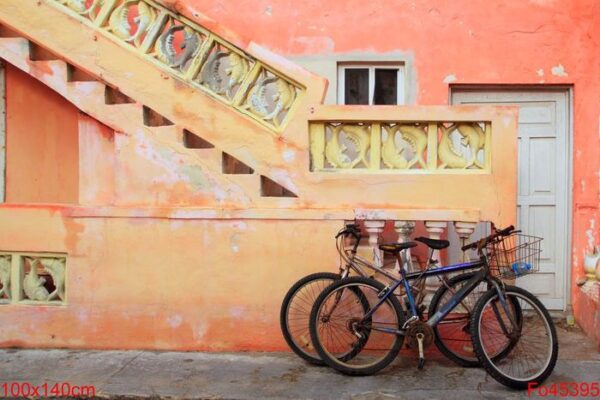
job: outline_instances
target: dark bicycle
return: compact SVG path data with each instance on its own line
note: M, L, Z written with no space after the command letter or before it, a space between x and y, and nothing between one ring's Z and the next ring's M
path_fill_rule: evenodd
M396 358L405 338L410 346L419 351L419 369L424 365L424 349L435 340L435 327L455 310L474 289L485 282L489 289L478 301L472 314L469 327L475 352L480 363L493 378L510 387L525 388L529 382L541 382L550 375L556 362L558 347L555 328L547 311L537 298L525 290L504 284L502 278L511 278L533 272L538 268L541 238L519 234L512 226L463 247L463 251L475 248L480 258L476 261L406 273L404 251L417 245L413 242L380 245L381 250L395 255L401 267L401 278L389 285L364 277L355 277L339 280L328 287L317 298L311 311L310 324L311 338L320 357L328 365L343 373L351 375L370 375L384 368ZM419 314L408 282L424 277L442 275L475 268L476 270L457 292L425 321ZM400 286L404 286L408 308L408 319L394 291ZM340 358L339 354L347 354L354 348L353 358ZM370 308L363 307L367 302Z

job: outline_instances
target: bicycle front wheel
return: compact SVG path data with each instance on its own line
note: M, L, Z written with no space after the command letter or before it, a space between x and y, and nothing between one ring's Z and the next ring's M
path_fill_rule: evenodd
M328 365L340 372L350 375L370 375L384 368L394 360L401 348L404 337L398 334L405 320L401 305L393 294L382 300L386 287L381 283L372 279L363 277L353 277L337 281L324 290L315 301L311 312L310 323L311 339L321 359Z
M506 300L504 304L500 301L497 291L493 289L484 294L477 303L471 319L471 331L474 349L479 361L488 374L503 385L517 389L525 389L530 382L542 383L553 371L558 355L558 343L555 327L547 310L535 296L523 289L512 286L506 286L504 293ZM497 357L497 353L502 353L502 357ZM518 307L510 306L518 303Z

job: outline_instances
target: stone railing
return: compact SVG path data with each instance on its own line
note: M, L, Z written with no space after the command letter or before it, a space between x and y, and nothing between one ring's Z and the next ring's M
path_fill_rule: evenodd
M492 128L490 121L469 121L457 122L431 121L415 122L411 121L365 122L353 123L328 121L311 123L310 130L311 171L339 170L423 173L435 173L460 170L465 173L484 172L490 173L491 140Z
M416 107L319 105L312 108L308 124L308 133L310 162L307 168L315 181L326 184L320 195L327 197L329 203L351 204L368 210L364 219L386 219L436 221L492 221L501 226L514 223L516 206L516 167L517 161L516 110L504 107L474 106L420 106ZM425 210L438 210L440 214L433 216Z
M356 221L346 221L352 223L358 222L366 232L368 236L361 246L362 254L369 259L371 254L373 264L379 267L383 267L384 254L379 250L378 245L384 242L383 236L386 225L393 226L396 236L393 238L389 238L390 230L386 230L387 240L392 240L400 242L406 242L414 240L414 235L417 223L422 224L429 238L438 240L447 237L452 228L461 242L450 246L461 246L477 239L472 237L477 227L477 222L457 221L426 221L404 220L370 220ZM425 290L427 303L441 282L434 277L426 280ZM444 265L448 265L449 261L442 259L438 250L434 250L431 258L439 261L438 266ZM408 272L414 272L423 267L426 262L425 259L418 260L421 265L413 257L412 270ZM469 261L469 256L467 252L462 252L461 259L452 262L465 262ZM431 250L427 249L426 253L428 257ZM409 255L412 250L408 249ZM387 263L388 266L396 264L391 264Z
M285 76L260 60L184 17L174 13L152 0L45 0L53 5L115 41L173 76L221 101L278 133L283 131L305 89L302 85Z

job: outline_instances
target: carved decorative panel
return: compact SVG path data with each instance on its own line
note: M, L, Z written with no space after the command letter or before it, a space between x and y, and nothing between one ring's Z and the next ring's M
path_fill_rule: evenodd
M483 122L412 122L408 121L372 122L352 122L313 122L310 126L311 171L347 170L360 171L392 171L406 173L415 172L441 173L445 170L461 170L465 173L471 173L476 170L490 172L490 152L491 124Z
M84 18L94 21L98 15L99 12L105 0L58 0L59 3L67 7L80 15Z
M12 260L12 255L0 255L0 304L5 303L10 301L11 297L11 282Z
M90 25L94 29L98 29L121 45L132 50L180 79L222 101L244 114L277 132L283 130L293 108L304 89L284 76L250 55L193 22L173 13L152 0L47 0L66 12Z
M386 124L383 129L381 150L382 168L391 169L427 169L427 153L428 137L427 132L428 124L408 123L397 123L395 124Z
M368 168L370 164L369 154L368 151L371 146L371 126L367 124L328 124L326 127L326 134L325 155L326 165L331 168L343 169Z
M265 68L261 66L256 77L249 88L243 107L262 120L275 126L280 127L291 109L298 96L298 88L293 84L289 82Z
M193 82L203 86L207 90L217 95L222 97L229 102L233 101L242 84L247 77L254 65L254 61L246 56L242 53L235 50L222 43L214 42L207 54L206 59L200 72L194 79Z
M443 169L485 169L485 146L486 142L485 125L476 122L470 123L443 123L439 125L440 135L438 147L438 168Z
M141 48L146 38L149 38L149 34L156 21L160 11L156 8L145 2L140 0L126 0L115 6L105 18L104 28L122 41L131 45L137 48ZM101 0L102 4L105 1Z
M66 300L66 287L65 283L66 273L66 259L64 255L25 253L0 253L0 303L7 304L13 303L36 304L64 304Z

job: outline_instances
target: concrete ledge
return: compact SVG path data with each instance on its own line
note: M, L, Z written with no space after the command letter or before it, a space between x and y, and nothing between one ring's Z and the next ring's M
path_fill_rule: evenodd
M380 209L279 209L257 208L238 209L228 208L176 207L94 206L79 206L60 204L41 204L0 204L0 211L7 210L15 211L23 209L47 210L55 212L59 211L65 216L75 218L138 218L161 219L266 219L289 220L350 220L354 219L367 220L410 220L479 222L480 216L479 209L426 209L412 208L400 209L396 208L388 209L384 208Z

